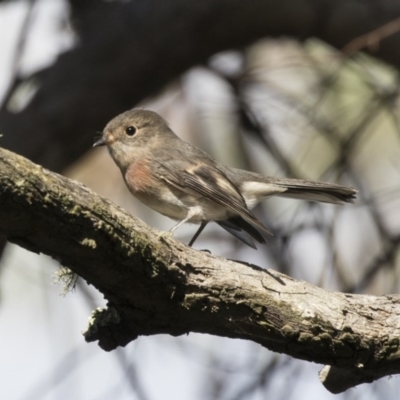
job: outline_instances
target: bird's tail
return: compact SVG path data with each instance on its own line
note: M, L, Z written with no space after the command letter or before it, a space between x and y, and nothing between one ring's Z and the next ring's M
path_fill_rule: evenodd
M336 204L353 203L358 192L353 188L332 183L321 182L296 179L280 178L266 177L256 173L240 170L234 170L239 172L239 174L231 174L229 177L239 187L241 192L250 208L265 198L272 196L276 196L322 202ZM240 179L236 178L239 175Z
M274 184L281 188L285 189L285 190L277 194L278 196L299 199L336 204L353 203L356 197L357 190L353 188L330 183L317 182L293 179L285 179L281 182L277 181Z

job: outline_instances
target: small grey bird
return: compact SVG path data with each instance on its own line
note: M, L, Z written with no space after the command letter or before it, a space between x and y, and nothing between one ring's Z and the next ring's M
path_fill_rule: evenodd
M220 164L203 151L181 140L169 127L164 119L155 112L141 109L132 109L117 116L106 125L101 138L94 143L93 147L106 145L114 161L120 169L126 184L132 194L146 205L162 214L179 221L170 231L171 233L185 222L198 223L200 227L188 245L191 246L209 221L214 221L249 246L256 248L253 239L261 243L265 243L265 235L270 232L249 210L265 198L276 196L337 204L352 203L357 192L354 188L334 184L295 179L279 179L239 169L231 168Z

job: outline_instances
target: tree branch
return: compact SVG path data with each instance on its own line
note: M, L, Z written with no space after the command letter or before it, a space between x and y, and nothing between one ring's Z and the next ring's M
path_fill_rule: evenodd
M336 393L363 382L369 382L400 371L399 337L400 333L400 296L364 296L329 292L304 282L298 281L277 272L235 262L191 249L170 237L160 238L157 232L81 184L46 170L11 152L0 149L0 232L12 242L32 251L48 254L70 268L103 293L108 302L107 310L96 310L84 335L87 341L98 340L101 347L108 351L125 345L139 336L165 333L176 335L196 332L253 341L273 351L287 354L300 359L326 364L335 367L321 372L323 382L329 391ZM339 375L348 377L346 383L334 378Z

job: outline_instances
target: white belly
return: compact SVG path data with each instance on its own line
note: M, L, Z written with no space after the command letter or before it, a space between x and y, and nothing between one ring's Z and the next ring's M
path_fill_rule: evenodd
M154 210L168 217L179 221L185 219L190 211L192 215L189 222L196 223L201 223L202 221L215 220L223 220L227 218L228 214L226 207L219 205L219 204L200 196L196 197L192 195L176 191L165 190L162 197L140 193L135 193L135 196L143 203Z

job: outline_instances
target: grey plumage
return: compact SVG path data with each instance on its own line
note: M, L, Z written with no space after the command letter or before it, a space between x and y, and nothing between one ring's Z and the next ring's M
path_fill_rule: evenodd
M220 164L203 151L179 139L169 127L162 117L151 111L134 109L121 114L108 123L101 138L94 145L107 145L112 157L121 170L124 179L131 193L141 201L153 209L180 222L173 228L171 232L185 222L201 223L200 228L190 243L191 245L208 222L213 221L250 246L255 247L254 240L265 244L265 235L270 233L250 210L259 202L271 196L286 197L337 204L353 202L356 194L356 189L335 184L294 179L287 179L268 177L248 171L228 167Z

